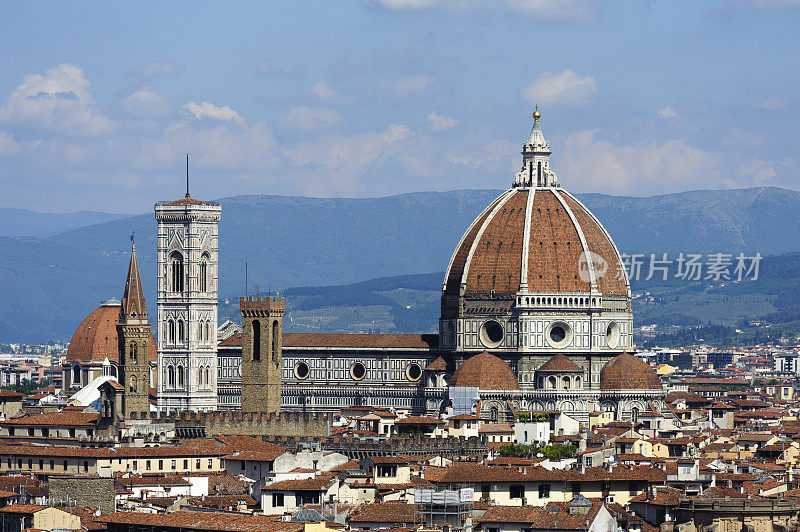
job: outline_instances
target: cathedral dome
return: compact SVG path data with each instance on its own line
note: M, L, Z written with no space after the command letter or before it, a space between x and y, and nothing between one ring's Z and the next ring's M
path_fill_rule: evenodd
M610 360L602 369L600 375L600 390L662 390L662 385L660 379L654 370L644 361L630 354L623 353Z
M448 384L452 387L476 387L483 390L515 390L520 388L514 372L508 364L499 358L485 351L481 353L473 356L463 362L453 375Z
M523 168L516 176L512 187L497 198L481 213L466 231L454 252L447 269L443 290L444 297L515 294L519 292L566 293L600 293L607 296L629 296L629 286L620 256L610 236L595 216L577 199L558 185L555 174L549 167L549 144L543 137L537 118L530 136L523 146Z
M90 361L101 361L107 358L112 362L119 362L119 344L117 330L120 318L121 303L117 300L113 299L105 302L85 318L75 332L70 342L66 358L68 362L77 361L83 362ZM153 361L157 359L155 339L151 333L148 343L149 360Z

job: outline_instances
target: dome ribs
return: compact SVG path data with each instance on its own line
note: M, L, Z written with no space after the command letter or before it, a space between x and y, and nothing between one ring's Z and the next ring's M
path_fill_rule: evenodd
M621 277L617 274L624 270L614 245L604 228L599 223L577 200L568 193L561 191L561 196L572 211L584 234L589 250L603 258L608 266L605 272L598 271L596 280L598 289L602 293L610 295L628 295L628 288L624 273Z
M493 292L504 294L514 294L518 291L521 275L522 242L520 236L524 233L525 210L529 190L516 190L493 216L484 222L485 227L475 247L466 276L466 293L487 294Z
M528 290L534 292L589 292L590 286L588 282L582 280L578 274L578 266L582 249L578 232L570 217L552 191L539 189L536 193L531 213L530 228L528 276Z
M464 236L452 258L448 271L444 291L444 295L459 295L464 270L471 248L481 228L493 210L497 205L509 192L505 192L495 199L473 223Z

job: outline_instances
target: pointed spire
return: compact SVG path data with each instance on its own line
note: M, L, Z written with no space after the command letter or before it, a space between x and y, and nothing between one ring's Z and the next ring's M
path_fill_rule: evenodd
M187 151L186 156L186 198L190 198L189 183L189 154Z
M121 308L121 319L123 322L131 320L142 320L147 321L147 315L146 304L143 292L136 255L134 238L132 233L131 238L132 247L129 267Z

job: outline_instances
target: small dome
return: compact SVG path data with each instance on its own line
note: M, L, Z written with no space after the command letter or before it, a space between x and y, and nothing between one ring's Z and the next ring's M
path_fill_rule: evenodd
M514 390L519 389L519 384L513 371L508 364L499 358L485 351L464 361L452 376L449 385L453 387L475 387L485 390Z
M68 362L77 361L102 361L106 358L112 362L119 363L119 344L117 328L120 317L120 304L107 301L85 318L75 332L70 342L66 358ZM157 359L155 340L151 332L148 343L149 359L153 361Z
M583 373L583 369L565 355L561 354L557 354L551 358L536 370L542 372L567 373Z
M630 354L624 353L615 357L606 364L601 371L600 378L600 390L662 390L662 385L660 379L654 370L644 361Z

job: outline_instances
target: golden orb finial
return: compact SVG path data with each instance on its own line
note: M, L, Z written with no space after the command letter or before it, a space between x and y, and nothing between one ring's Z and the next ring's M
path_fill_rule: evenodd
M532 116L535 121L538 121L540 117L540 114L538 110L538 105L536 105L535 108L535 110Z

